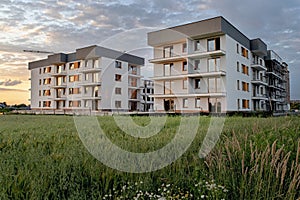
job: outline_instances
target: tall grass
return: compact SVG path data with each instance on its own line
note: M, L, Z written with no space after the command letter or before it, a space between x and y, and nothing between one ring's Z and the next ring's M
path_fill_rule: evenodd
M134 174L121 172L107 167L92 157L84 147L78 136L72 116L34 116L8 115L0 117L0 199L122 199L133 199L137 197L141 199L156 199L163 197L170 199L296 199L300 197L300 165L299 161L300 151L300 118L296 117L266 118L243 118L237 117L227 118L221 137L217 145L205 159L198 158L198 151L209 126L210 118L206 117L201 117L197 136L188 150L182 157L166 168L154 172L142 174ZM122 132L115 123L112 117L99 117L99 122L109 138L120 147L135 152L146 152L161 148L171 140L178 127L180 119L179 117L169 117L163 129L159 134L148 139L136 139ZM147 125L150 119L146 117L134 117L134 121L142 125Z

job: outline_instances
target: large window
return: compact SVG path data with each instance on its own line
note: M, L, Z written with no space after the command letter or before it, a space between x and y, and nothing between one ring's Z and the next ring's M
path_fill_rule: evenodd
M187 61L183 62L182 67L182 71L187 71L187 62L185 62Z
M52 84L51 83L51 78L47 78L43 80L43 84L46 85Z
M121 108L121 101L115 101L115 108Z
M188 106L188 100L189 99L185 98L183 100L183 108L187 108Z
M208 39L208 44L207 42L208 50L209 51L213 51L220 50L220 38L215 38L213 39Z
M115 94L117 94L121 95L121 88L115 88Z
M164 94L172 94L172 83L174 82L170 81L165 81L164 84Z
M166 58L174 56L173 55L173 46L166 46L168 47L164 47L163 52L163 57Z
M81 101L69 101L69 107L81 107Z
M194 70L200 70L200 60L195 60L194 63Z
M80 88L69 88L69 93L70 95L75 94L80 94L81 92Z
M69 66L69 70L77 69L80 68L80 62L73 62L75 63L70 63Z
M171 64L164 64L164 76L170 76L172 71L173 65L173 63L169 63Z
M220 70L220 58L211 58L213 59L208 59L208 71L211 72L215 72Z
M201 82L200 79L195 79L195 89L200 89Z
M75 82L80 81L80 75L70 75L69 78L69 82Z
M195 49L194 47L195 51L200 51L201 47L200 40L196 40L194 44L195 44Z
M196 98L195 101L195 108L200 108L201 106L200 107L201 103L200 98Z
M43 96L51 96L51 91L49 90L43 90Z
M43 107L51 107L51 101L43 101Z
M208 92L211 93L221 92L221 79L219 78L208 78Z
M248 50L243 47L241 47L242 56L248 58L249 58L248 51Z
M248 75L249 75L249 67L243 64L242 65L242 73Z
M137 75L137 66L129 65L128 70L129 74Z
M183 89L187 89L187 87L188 81L186 77L183 81Z
M249 102L251 101L244 99L242 101L243 106L242 104L243 108L244 109L249 109L250 107Z
M122 63L119 61L115 61L115 68L122 68Z
M121 80L122 76L118 74L115 74L115 81L121 82Z
M249 83L243 82L242 83L242 90L245 91L249 92Z
M182 46L182 52L185 53L187 52L187 43L183 43Z

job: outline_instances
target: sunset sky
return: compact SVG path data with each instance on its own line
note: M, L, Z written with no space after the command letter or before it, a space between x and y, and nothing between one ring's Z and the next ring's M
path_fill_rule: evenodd
M56 52L72 52L77 48L95 44L139 55L148 58L152 49L146 45L147 32L159 29L222 15L247 36L251 39L259 37L267 43L269 49L273 49L288 63L291 74L291 99L300 99L300 0L281 1L277 0L255 0L249 1L227 0L154 0L150 1L140 0L77 0L41 0L1 0L0 5L0 102L4 101L10 104L29 103L30 93L30 74L27 68L27 62L45 58L48 54L38 54L22 52L25 49L29 49ZM143 73L146 76L151 76L151 66L147 64Z

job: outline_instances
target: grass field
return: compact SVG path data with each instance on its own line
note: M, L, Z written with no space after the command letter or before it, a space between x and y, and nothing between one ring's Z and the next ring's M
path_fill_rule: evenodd
M205 159L200 159L198 155L199 149L207 130L210 121L210 117L200 117L200 125L196 137L191 146L183 156L169 166L157 171L139 174L122 172L109 168L95 159L86 149L79 138L72 116L1 115L0 120L0 199L141 199L158 199L162 197L166 199L294 199L300 198L300 117L250 118L233 117L227 118L221 137L216 146ZM163 147L173 138L180 122L180 117L168 117L166 124L160 133L148 139L137 139L123 133L116 125L112 117L98 117L99 122L112 142L124 149L134 152L149 152ZM134 121L144 126L149 123L149 117L133 117Z

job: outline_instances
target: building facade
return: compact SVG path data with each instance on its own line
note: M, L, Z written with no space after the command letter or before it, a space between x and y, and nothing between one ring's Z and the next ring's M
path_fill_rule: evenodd
M98 46L84 47L86 48L77 49L75 53L66 54L62 53L51 55L46 59L28 63L31 74L31 110L50 110L58 112L61 111L87 112L116 111L136 111L140 108L139 89L141 78L141 68L144 64L144 59L136 56Z
M140 93L141 105L140 111L145 112L152 112L155 110L153 109L154 103L154 99L155 98L151 97L154 93L154 82L152 80L148 79L142 79L142 83L140 89L141 89Z
M154 48L154 57L150 62L154 64L154 110L158 112L162 111L183 112L207 112L266 111L269 109L268 102L270 102L268 80L266 63L265 59L268 55L267 46L261 39L256 39L252 40L247 37L225 19L221 17L214 18L170 28L148 33L148 44ZM283 107L278 107L277 110L283 109Z

